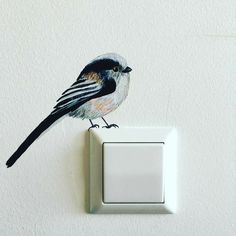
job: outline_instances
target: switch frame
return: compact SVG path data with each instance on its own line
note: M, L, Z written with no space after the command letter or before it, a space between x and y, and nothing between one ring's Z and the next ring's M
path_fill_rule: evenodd
M166 127L164 128L136 128L104 129L94 129L90 131L90 157L89 161L90 173L90 184L89 188L90 190L89 209L90 213L113 213L141 213L170 214L176 212L176 172L177 150L177 134L176 129ZM136 203L125 202L117 203L105 203L103 200L104 193L103 178L103 151L104 143L164 143L164 155L163 153L164 168L163 172L164 176L164 202L152 203L154 202Z

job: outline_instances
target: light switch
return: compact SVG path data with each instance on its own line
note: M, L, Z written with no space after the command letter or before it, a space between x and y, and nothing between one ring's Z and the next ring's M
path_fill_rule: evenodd
M120 128L118 129L94 129L89 132L90 136L90 157L89 161L90 171L90 213L152 213L163 214L174 213L176 210L176 187L177 133L175 129L171 128Z
M108 143L103 143L103 184L104 186L103 191L104 203L164 203L163 186L163 143Z

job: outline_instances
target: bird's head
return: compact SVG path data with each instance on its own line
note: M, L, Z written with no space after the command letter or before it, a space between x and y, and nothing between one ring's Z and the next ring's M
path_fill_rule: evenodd
M98 74L103 78L112 78L118 82L121 78L125 76L129 76L129 72L133 70L127 65L127 61L121 56L115 53L106 53L108 54L104 54L97 57L88 64L82 71L79 77L84 74L94 72Z

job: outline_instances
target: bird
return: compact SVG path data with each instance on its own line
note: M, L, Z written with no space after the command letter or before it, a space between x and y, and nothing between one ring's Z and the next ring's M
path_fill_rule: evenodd
M93 122L94 119L100 118L105 122L105 126L102 128L118 128L118 124L108 124L104 117L104 116L113 111L126 99L129 89L130 77L130 73L132 70L127 64L126 59L117 53L107 53L97 57L88 63L83 69L76 80L69 88L64 91L57 101L51 113L32 131L18 148L7 161L6 164L7 168L11 167L18 159L41 134L46 130L55 122L67 116L89 120L91 124L89 130L92 128L99 128L99 125Z

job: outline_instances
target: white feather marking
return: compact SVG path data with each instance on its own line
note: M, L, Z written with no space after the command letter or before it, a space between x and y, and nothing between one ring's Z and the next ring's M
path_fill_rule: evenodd
M63 106L69 105L67 104L77 101L75 102L81 101L86 98L89 97L90 97L96 94L99 90L97 90L93 92L89 92L89 93L85 95L81 94L82 95L78 98L73 99L67 102L62 104L63 105L58 106L58 108L65 107ZM59 101L61 102L65 100L64 98L63 100ZM74 96L73 94L72 98ZM71 97L66 97L69 98Z

